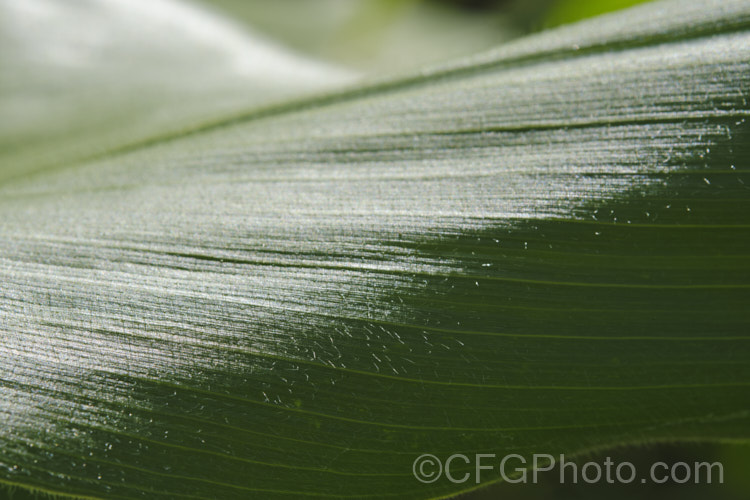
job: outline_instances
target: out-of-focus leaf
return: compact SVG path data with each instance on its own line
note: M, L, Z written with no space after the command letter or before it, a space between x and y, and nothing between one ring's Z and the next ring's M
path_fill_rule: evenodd
M551 4L551 8L545 17L545 26L556 26L562 24L569 23L590 17L633 6L649 0L557 0Z
M750 254L747 100L750 83L750 5L737 1L668 1L531 38L423 75L233 117L222 124L5 183L0 188L0 482L72 495L113 498L426 498L450 495L471 486L442 479L425 486L411 475L417 455L574 453L627 442L688 439L749 441L750 435ZM475 470L456 461L454 478ZM483 479L499 480L497 468Z
M412 71L421 65L444 61L486 50L523 33L518 18L520 8L497 11L474 11L460 8L447 2L437 2L421 0L319 0L312 2L305 0L203 0L208 3L304 53L372 73L387 71ZM524 0L523 15L529 10L539 11L541 0Z
M289 54L268 41L204 10L171 0L137 1L132 0L61 2L46 0L13 1L1 0L0 9L0 180L46 166L64 163L161 134L183 130L236 111L350 82L353 74Z

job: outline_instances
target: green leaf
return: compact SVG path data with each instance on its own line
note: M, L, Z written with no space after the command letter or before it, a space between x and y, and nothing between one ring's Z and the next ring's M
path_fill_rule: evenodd
M571 455L616 444L682 440L750 440L750 254L748 95L750 87L750 5L742 0L722 1L665 1L519 41L492 52L410 77L255 110L179 133L169 130L151 141L124 134L117 148L53 168L28 160L24 167L38 172L0 183L0 482L70 496L118 498L435 498L478 486L442 479L423 485L411 473L418 455L564 453ZM475 469L456 461L455 478ZM483 484L501 479L497 469L483 476Z
M552 4L552 7L546 15L545 25L550 26L555 26L580 20L620 9L633 6L648 0L608 0L604 1L584 0L561 0Z
M305 0L276 0L272 2L250 2L242 0L202 0L207 4L226 12L301 52L371 72L411 69L424 64L453 59L485 50L524 33L522 21L528 22L544 11L545 0L514 0L502 9L479 10L466 8L459 3L429 0L319 0L312 2Z
M152 140L159 135L184 131L243 109L320 91L352 81L355 73L320 63L315 63L289 53L244 28L188 4L169 1L151 3L124 1L104 2L92 0L63 5L37 0L26 2L0 2L0 112L0 180L37 170L67 163L129 143Z

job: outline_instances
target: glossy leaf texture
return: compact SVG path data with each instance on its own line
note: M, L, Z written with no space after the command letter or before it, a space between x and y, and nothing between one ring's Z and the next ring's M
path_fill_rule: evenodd
M412 476L412 463L419 454L575 454L612 445L660 440L749 440L750 436L750 186L747 97L750 90L750 3L726 1L664 1L519 41L473 59L414 76L246 113L182 134L176 134L0 183L0 482L51 492L95 498L429 498L450 496L470 486L442 479L426 486ZM456 462L455 477L475 469Z

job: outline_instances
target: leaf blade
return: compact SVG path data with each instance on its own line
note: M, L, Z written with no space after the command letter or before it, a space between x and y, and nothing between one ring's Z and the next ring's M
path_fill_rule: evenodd
M60 491L106 496L293 497L433 497L452 494L463 488L445 480L426 487L411 477L411 462L422 453L569 453L617 443L663 439L748 440L748 256L746 103L749 42L743 15L730 9L732 31L708 38L700 22L688 37L683 24L658 36L672 42L652 47L615 43L616 51L561 58L546 55L533 64L487 64L239 122L4 185L0 190L3 330L1 382L10 402L0 408L11 421L2 438L4 479Z

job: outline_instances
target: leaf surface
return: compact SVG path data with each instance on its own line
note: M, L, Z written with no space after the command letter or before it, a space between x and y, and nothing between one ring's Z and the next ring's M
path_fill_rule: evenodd
M132 143L151 140L165 134L181 132L235 112L339 86L356 78L353 72L307 60L278 47L261 36L198 7L172 0L140 1L116 0L109 2L91 0L62 4L41 0L18 2L0 1L0 133L0 181L39 170L67 164Z
M450 495L474 486L442 479L426 486L413 478L412 463L419 455L573 453L619 444L661 440L747 440L750 436L750 254L747 100L750 82L750 6L744 1L666 1L519 41L490 53L415 76L231 117L223 122L0 184L0 482L70 495L113 498L429 498ZM456 462L455 478L475 470ZM483 477L485 483L499 478L496 470Z

